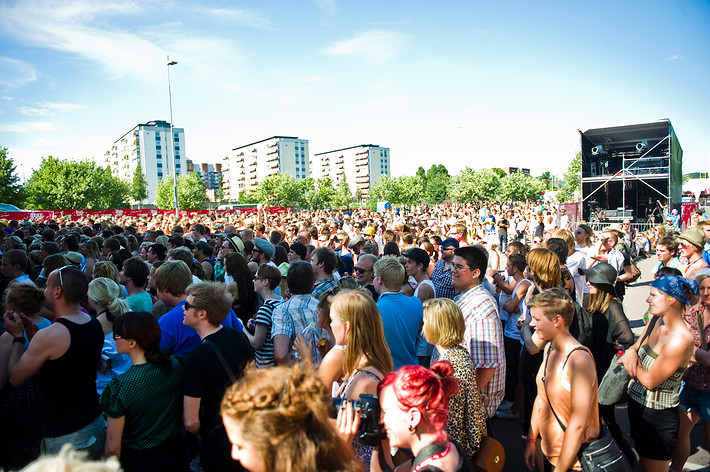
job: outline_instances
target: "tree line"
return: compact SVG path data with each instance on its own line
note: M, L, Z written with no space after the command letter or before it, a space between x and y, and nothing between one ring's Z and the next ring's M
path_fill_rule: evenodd
M281 173L265 178L254 191L242 193L238 202L314 209L323 208L345 208L363 205L373 207L381 200L397 205L422 203L435 204L445 202L467 203L482 200L504 202L530 200L538 200L546 189L558 190L557 198L562 201L579 199L580 185L581 154L576 154L562 178L556 177L557 186L550 188L551 174L547 172L537 178L520 173L508 174L499 168L474 169L467 167L453 177L443 164L433 165L427 170L420 166L414 175L394 177L384 175L373 184L365 199L357 188L353 191L344 177L338 184L329 177L296 179L291 174ZM70 208L101 209L124 208L131 202L139 202L147 198L147 184L139 164L130 182L122 181L107 168L102 168L92 160L64 160L50 156L43 157L39 167L25 183L21 183L7 148L0 147L0 203L9 203L26 209L53 209ZM178 197L182 209L201 209L207 207L205 187L197 173L178 175ZM172 176L168 176L159 182L156 192L156 207L161 208L174 208L174 186Z

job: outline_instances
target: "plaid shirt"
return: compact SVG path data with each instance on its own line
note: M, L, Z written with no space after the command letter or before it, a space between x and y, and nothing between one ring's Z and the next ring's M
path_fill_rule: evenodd
M325 293L329 291L336 286L336 281L332 278L322 280L315 285L310 295L316 299L316 300L320 300L321 296Z
M318 317L317 314L318 300L314 298L309 294L303 295L294 295L288 300L277 306L274 311L271 338L281 334L289 336L292 344L298 334L301 334L306 327L311 323L317 324Z
M456 295L456 291L452 285L452 281L451 270L454 265L450 264L449 267L445 267L445 261L441 258L435 265L431 275L431 279L435 287L436 297L453 299Z
M481 284L461 294L455 301L463 312L466 329L462 345L470 352L475 368L495 368L494 375L481 392L481 396L484 412L487 418L492 417L503 398L505 387L505 372L506 368L502 327L495 299Z

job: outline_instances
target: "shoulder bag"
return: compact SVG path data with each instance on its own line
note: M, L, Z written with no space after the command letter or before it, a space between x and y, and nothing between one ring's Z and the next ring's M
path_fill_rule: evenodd
M617 352L612 359L610 364L599 385L598 390L598 396L599 404L604 405L614 405L622 403L626 400L627 395L628 385L631 379L623 364L617 363L621 356ZM641 345L650 334L658 320L658 316L654 316L649 323L648 328L641 341Z
M506 456L502 444L491 436L483 436L480 441L479 448L474 455L472 463L474 470L488 472L501 472L504 468Z
M588 443L583 443L577 453L583 472L631 472L631 469L626 458L606 427L600 421L600 432L598 438ZM562 430L566 433L566 428L557 415L553 407L547 394L545 379L547 376L547 363L549 359L549 351L548 349L543 374L543 383L545 387L545 391L550 409ZM582 348L578 347L570 352L564 362L565 365L571 353Z

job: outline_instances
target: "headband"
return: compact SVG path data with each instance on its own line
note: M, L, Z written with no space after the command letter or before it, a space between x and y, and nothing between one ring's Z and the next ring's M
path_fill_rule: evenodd
M681 277L676 275L665 275L653 281L651 286L686 304L690 304L690 301L687 296L686 289L697 296L699 295L698 284L695 280Z

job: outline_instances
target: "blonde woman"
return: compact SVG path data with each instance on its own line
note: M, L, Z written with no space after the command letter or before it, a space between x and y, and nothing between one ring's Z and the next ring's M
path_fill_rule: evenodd
M129 369L131 365L131 361L128 355L118 353L113 335L113 323L116 318L130 310L126 301L120 297L121 292L118 284L111 279L104 277L97 277L89 283L88 296L90 307L98 313L96 318L101 325L104 335L104 343L102 351L102 360L97 371L97 392L101 395L104 389L112 379Z
M386 374L392 370L392 358L385 340L381 318L375 302L362 291L344 291L335 296L330 309L331 328L336 345L345 345L344 368L345 376L336 396L342 400L357 400L361 394L377 395L377 385ZM353 442L356 454L363 465L369 466L373 448Z
M446 430L451 438L460 443L470 461L479 447L481 437L486 435L486 423L478 390L474 366L469 352L462 346L465 330L465 323L461 310L454 301L446 298L428 299L424 304L424 324L422 330L427 341L435 346L439 356L439 360L446 360L450 362L453 368L453 377L458 379L459 391L449 398L448 413L446 424Z

